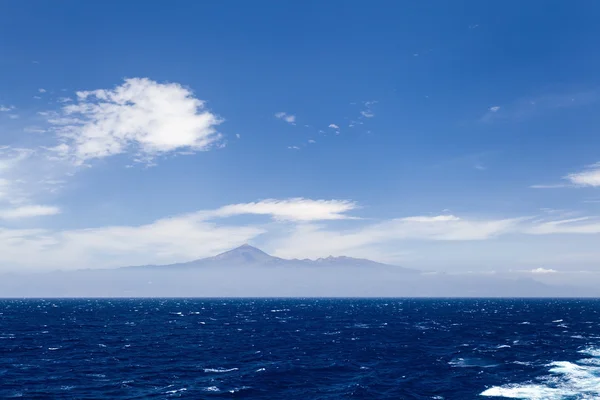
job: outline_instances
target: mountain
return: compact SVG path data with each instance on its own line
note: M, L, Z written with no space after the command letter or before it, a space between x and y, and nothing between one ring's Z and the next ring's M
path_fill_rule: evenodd
M317 268L348 267L367 268L392 269L397 272L414 273L419 273L422 271L376 262L371 260L341 256L342 257L334 257L320 258L315 260L307 259L285 259L272 256L261 250L247 244L241 246L212 257L200 259L188 262L166 265L157 265L126 267L128 269L134 268L139 269L183 269L240 267L296 267Z
M185 263L156 266L143 266L112 269L96 269L35 273L17 273L0 275L0 297L180 297L184 298L201 297L421 297L599 297L600 291L597 286L588 285L568 286L562 279L553 284L547 284L519 273L511 272L492 274L460 273L451 274L420 271L351 257L328 257L315 260L305 259L285 259L272 256L248 244L215 256Z

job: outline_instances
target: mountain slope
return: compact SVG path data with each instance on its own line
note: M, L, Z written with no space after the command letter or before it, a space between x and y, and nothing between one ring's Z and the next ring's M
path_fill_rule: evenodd
M397 272L415 273L419 273L420 271L402 267L385 264L365 259L346 257L334 257L320 258L316 260L304 259L285 259L272 256L252 246L246 244L212 257L187 262L168 265L160 265L128 267L127 268L147 269L149 268L156 269L189 269L215 267L223 268L230 267L296 267L319 268L349 267L368 268L392 269Z

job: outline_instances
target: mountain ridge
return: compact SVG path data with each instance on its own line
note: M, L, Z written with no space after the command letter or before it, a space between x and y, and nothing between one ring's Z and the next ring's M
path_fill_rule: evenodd
M269 254L249 244L245 244L232 249L218 254L214 256L181 263L168 264L162 265L150 265L123 267L121 269L185 269L190 269L212 267L220 267L224 268L231 267L319 267L324 268L339 267L391 268L399 272L414 273L420 273L423 271L378 262L367 259L342 256L335 257L331 256L323 258L314 259L286 259L269 255Z

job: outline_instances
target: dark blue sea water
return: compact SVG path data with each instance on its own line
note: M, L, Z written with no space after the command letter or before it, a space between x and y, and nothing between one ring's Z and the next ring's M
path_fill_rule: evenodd
M82 300L0 300L0 398L117 399L185 398L194 399L231 398L271 399L460 399L491 398L553 399L600 399L600 300L442 300L393 299L371 300L344 299L250 300L156 299L110 300L86 299Z

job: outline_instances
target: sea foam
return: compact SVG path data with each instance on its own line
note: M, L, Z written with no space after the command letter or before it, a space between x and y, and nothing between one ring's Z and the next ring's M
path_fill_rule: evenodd
M600 367L594 365L600 358L587 358L576 362L556 361L549 364L549 375L540 377L540 383L531 382L520 384L514 384L492 387L481 393L482 396L535 400L558 400L567 399L588 400L600 398ZM589 347L579 352L594 357L600 357L600 349Z

